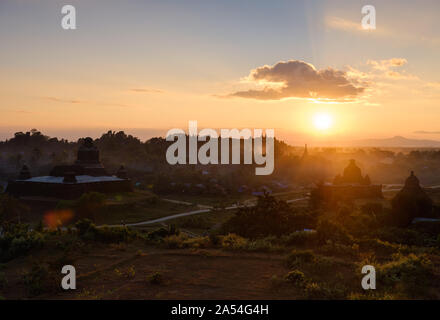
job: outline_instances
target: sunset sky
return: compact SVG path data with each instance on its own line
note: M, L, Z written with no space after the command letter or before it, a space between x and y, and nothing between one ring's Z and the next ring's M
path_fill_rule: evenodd
M370 138L385 138L400 135L410 138L440 140L440 1L311 1L203 0L197 1L91 0L0 0L0 37L2 45L0 52L0 139L9 138L16 131L36 128L47 134L74 139L86 135L98 136L102 131L123 129L144 139L177 128L187 129L189 120L198 120L199 127L222 128L274 128L277 136L295 144ZM362 30L361 25L361 7L366 4L374 5L377 13L377 30ZM61 8L65 3L76 6L77 30L61 29Z

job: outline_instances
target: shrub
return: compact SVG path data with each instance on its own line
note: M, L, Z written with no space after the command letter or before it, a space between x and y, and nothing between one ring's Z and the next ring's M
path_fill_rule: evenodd
M105 226L100 228L96 227L89 219L82 219L75 224L78 234L83 240L95 241L99 241L107 243L116 243L128 241L130 239L135 237L137 233L134 231L126 227L109 227Z
M171 225L167 228L162 227L160 228L155 230L148 233L147 235L147 239L150 240L156 240L160 239L173 235L177 235L179 234L179 230L178 230L174 227L173 226L175 225Z
M27 288L29 296L36 296L45 293L54 291L56 284L55 280L53 276L49 271L48 267L46 265L38 263L33 263L31 270L23 275L23 282Z
M3 226L3 235L0 239L0 261L6 261L10 260L27 253L32 249L38 248L42 246L45 240L43 234L35 231L31 231L28 225L20 224L8 224Z
M81 219L84 218L94 219L101 211L104 206L105 200L105 195L97 192L88 192L90 193L85 193L74 203L74 208L76 212L76 216Z
M315 261L315 257L314 253L310 250L294 250L287 256L286 261L289 267L297 266L306 263L310 263Z
M164 283L164 279L162 274L159 272L154 272L154 273L147 277L147 280L150 284L155 285L160 285Z
M354 269L354 263L347 261L343 259L336 259L332 257L317 256L313 264L312 264L307 268L311 271L318 274L329 274L333 267L333 270L337 270L339 267L344 266L349 266L349 267Z
M336 223L332 222L328 220L321 220L317 226L317 235L319 243L325 243L329 240L345 244L349 244L353 242L352 238L345 229L340 225Z
M134 266L130 266L122 270L117 268L114 270L116 274L120 277L123 277L127 279L132 279L134 278L136 273L135 268Z
M285 276L285 280L292 284L296 285L297 286L304 287L307 283L306 277L305 277L304 273L299 270L295 270L288 272Z
M278 200L271 196L267 195L258 198L257 206L241 208L223 225L224 230L229 233L234 233L243 237L252 239L270 236L279 236L290 233L294 230L307 228L313 225L313 217L305 212L299 212L292 208L286 201Z
M96 229L95 238L96 240L107 243L118 243L127 241L135 236L135 232L126 227L101 227L103 228L98 228Z
M190 238L184 241L184 247L197 248L208 248L211 244L210 240L208 236L204 236L206 237L202 237Z
M359 245L355 244L351 245L347 245L336 242L330 241L332 240L327 240L327 242L319 248L319 252L323 254L332 255L337 255L355 257L359 252Z
M184 242L188 239L188 236L185 234L181 233L177 235L171 235L163 239L163 242L168 249L173 249L184 248L185 246Z
M95 227L90 219L80 219L75 225L79 235L81 236L87 233L90 229L95 228Z
M406 293L412 296L428 294L425 291L426 287L432 279L433 275L433 266L430 260L424 255L417 256L413 254L409 254L408 256L396 255L394 256L394 260L378 267L377 272L379 281L384 285L394 288L396 285L403 288Z
M229 234L227 235L222 237L221 243L223 248L235 250L242 250L246 248L248 243L248 240L235 234Z
M267 238L252 240L253 241L248 241L246 248L246 250L252 251L273 252L278 251L282 251L285 249L279 245L276 244L277 240L276 238L272 237L265 237Z
M283 244L291 246L292 245L305 245L307 244L312 245L316 243L317 239L317 234L316 232L304 231L297 231L281 237L281 241Z
M392 244L386 241L383 241L379 239L362 239L357 241L361 250L370 250L375 252L376 253L384 255L390 255L399 251L402 247L401 245Z
M303 291L305 298L314 300L321 299L345 299L347 294L346 292L346 288L340 285L330 287L325 284L321 284L314 282L308 282Z
M393 243L397 243L401 244L422 246L425 245L425 241L429 238L429 235L424 234L414 230L404 228L390 227L386 227L380 229L375 232L374 236L382 240L387 241Z

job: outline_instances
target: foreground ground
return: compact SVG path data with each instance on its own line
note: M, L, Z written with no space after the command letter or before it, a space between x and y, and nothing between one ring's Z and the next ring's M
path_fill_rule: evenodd
M278 236L241 237L232 233L220 232L221 226L234 216L237 209L211 208L204 213L170 219L164 222L135 228L123 225L110 228L91 224L83 219L72 228L47 229L20 225L4 227L0 243L0 299L440 299L440 222L428 223L399 228L379 225L373 221L369 212L354 211L348 215L342 211L321 213L313 231L296 231L292 229ZM176 211L182 208L186 210L201 209L194 202L187 204L162 200L153 202L135 200L133 207L129 200L123 199L119 210L103 211L111 214L101 219L118 222L117 215L124 210L135 213L133 220L162 216L172 206ZM77 290L61 291L61 268L65 265L75 265L77 276ZM365 264L376 267L377 289L366 291L361 288L362 268ZM309 210L303 198L292 199L289 193L286 197L287 214L299 217ZM269 211L274 215L284 204L267 198L245 223L245 229L251 226L257 213ZM282 216L274 221L283 226ZM270 215L266 223L272 223Z
M140 252L139 245L126 245L106 246L102 245L89 248L90 252L78 255L75 263L78 279L76 291L65 292L61 291L37 296L41 298L70 299L269 299L296 298L295 292L276 292L271 286L271 279L274 274L284 274L289 270L282 264L283 257L279 255L255 254L239 254L217 250L161 250L151 247L144 248ZM27 289L22 281L22 276L26 269L27 259L39 259L35 257L18 259L5 268L8 275L8 291L3 293L6 300L27 297ZM151 277L155 274L160 275L161 279L155 284Z

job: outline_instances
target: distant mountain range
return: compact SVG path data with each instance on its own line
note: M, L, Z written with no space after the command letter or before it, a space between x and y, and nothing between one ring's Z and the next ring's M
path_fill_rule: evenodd
M383 139L369 139L357 140L347 143L354 146L363 147L404 147L427 148L440 148L440 141L430 140L426 140L410 139L400 136L395 136L395 137Z

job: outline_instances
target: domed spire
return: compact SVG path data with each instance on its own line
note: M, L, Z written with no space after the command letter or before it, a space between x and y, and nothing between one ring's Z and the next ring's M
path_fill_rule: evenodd
M357 166L355 160L351 158L349 165L344 169L343 176L343 181L347 183L363 183L363 178L361 173L361 169Z
M83 140L83 144L79 147L77 155L77 159L76 164L98 164L99 162L99 151L93 142L93 138L88 137Z
M414 171L411 171L411 172L410 176L406 179L405 184L406 187L419 187L420 185L419 179L414 175Z

